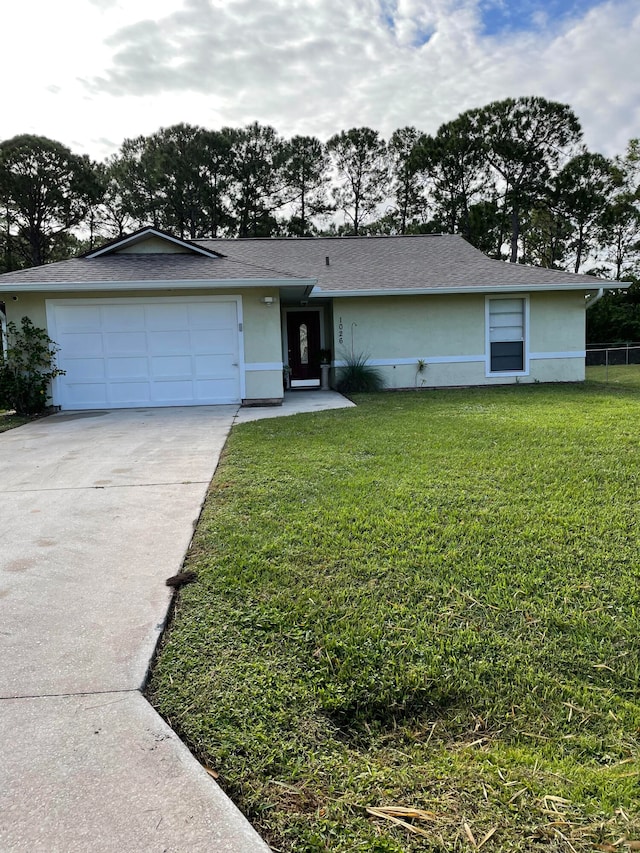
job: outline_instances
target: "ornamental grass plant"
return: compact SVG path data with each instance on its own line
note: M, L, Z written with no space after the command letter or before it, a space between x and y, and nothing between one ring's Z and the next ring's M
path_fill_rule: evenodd
M339 392L345 395L364 393L374 393L380 391L385 385L380 371L368 363L368 356L362 354L356 355L351 354L344 358L344 364L338 368L338 376L336 388Z

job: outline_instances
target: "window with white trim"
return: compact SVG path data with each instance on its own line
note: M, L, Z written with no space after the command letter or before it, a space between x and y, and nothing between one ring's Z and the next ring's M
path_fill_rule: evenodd
M489 345L490 373L525 372L525 306L526 300L522 298L489 299Z

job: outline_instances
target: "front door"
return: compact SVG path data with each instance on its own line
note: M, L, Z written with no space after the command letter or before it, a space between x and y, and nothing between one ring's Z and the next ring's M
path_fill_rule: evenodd
M315 384L315 379L319 384L320 376L320 311L300 311L287 312L288 361L290 369L290 379L293 386L298 383L308 385Z

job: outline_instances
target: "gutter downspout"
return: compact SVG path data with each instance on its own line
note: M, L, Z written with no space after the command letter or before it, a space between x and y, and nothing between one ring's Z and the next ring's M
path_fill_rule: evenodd
M604 287L600 287L596 294L588 299L585 304L585 310L591 307L599 301L603 297L604 293Z

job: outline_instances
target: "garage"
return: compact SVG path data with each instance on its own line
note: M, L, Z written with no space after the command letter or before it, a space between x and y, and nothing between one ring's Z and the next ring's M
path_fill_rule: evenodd
M47 320L50 337L59 345L58 366L66 372L56 380L53 390L53 403L63 409L86 409L205 405L240 403L242 396L241 302L239 297L210 296L176 297L148 297L65 299L46 300Z

